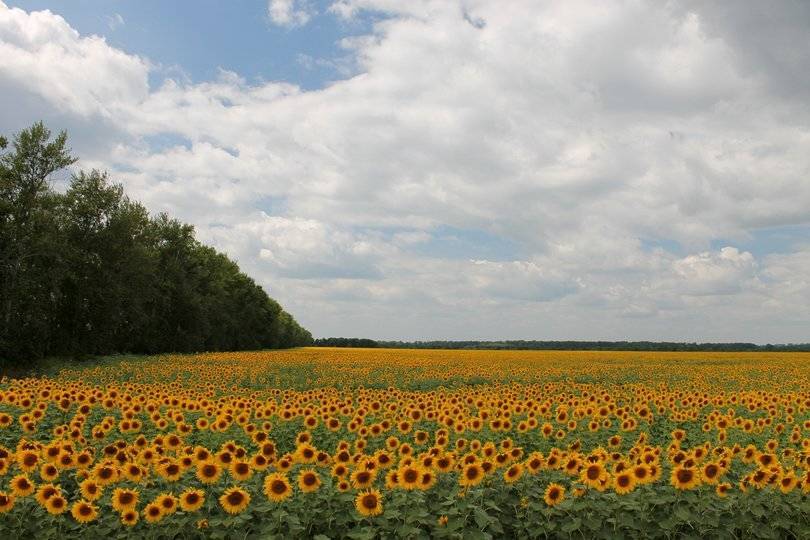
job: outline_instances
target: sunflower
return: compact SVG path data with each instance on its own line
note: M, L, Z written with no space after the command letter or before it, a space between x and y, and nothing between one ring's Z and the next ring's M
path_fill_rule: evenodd
M252 457L250 461L250 465L251 469L259 471L264 471L270 466L270 462L267 457L260 453L255 453Z
M234 486L234 487L229 488L220 496L219 501L224 510L230 514L235 515L244 511L250 502L251 498L248 492L239 487Z
M14 497L24 497L29 495L34 492L35 486L28 478L25 474L20 474L13 478L10 483L11 490Z
M196 476L201 483L208 484L213 484L218 481L222 473L223 469L221 465L215 461L209 460L197 464Z
M799 483L799 479L794 475L796 474L792 471L784 474L779 478L778 483L780 491L784 494L791 492Z
M89 502L82 500L74 503L71 508L71 513L75 520L81 523L88 523L97 519L98 515L96 507Z
M451 453L445 453L437 458L434 463L436 469L443 473L449 472L454 467L455 463L455 456Z
M0 492L0 514L8 512L14 507L15 499L13 495L4 492Z
M180 494L179 499L180 508L185 512L192 512L198 510L204 503L205 499L205 495L203 491L199 489L192 489L190 488Z
M383 510L382 506L381 495L379 491L375 489L368 490L358 493L355 500L355 507L360 514L367 517L381 514Z
M68 507L68 501L60 494L58 493L48 498L45 502L45 508L47 512L53 515L59 515L67 511Z
M26 472L31 472L36 469L39 462L39 454L31 450L26 450L17 454L17 464L21 471Z
M161 493L154 501L160 508L163 515L167 515L172 514L177 511L178 503L178 499L173 495L169 493Z
M652 476L650 466L646 464L642 463L632 467L630 470L636 483L640 485L650 483L652 482Z
M421 475L421 470L417 467L413 465L406 465L399 468L398 473L399 486L408 491L415 489L418 485Z
M437 477L432 470L426 469L422 469L421 476L417 488L424 491L429 489L433 487L437 481Z
M670 481L673 486L680 490L688 490L697 487L700 483L700 479L698 473L693 469L677 466L671 471Z
M59 487L50 483L41 485L37 490L35 497L36 501L42 506L44 507L48 499L55 495L61 494L61 491Z
M597 462L598 463L593 463L584 468L580 473L580 478L581 482L590 487L602 490L605 482L608 477L607 471L601 463Z
M147 504L143 511L143 514L147 522L152 523L156 523L160 521L163 517L163 513L159 505L154 502Z
M135 483L139 483L144 475L144 469L136 463L130 463L125 465L122 471L123 476L128 480Z
M320 476L314 471L310 469L302 469L299 473L297 481L300 490L305 493L310 493L318 490L321 484Z
M41 466L40 471L40 478L45 481L51 482L57 479L59 475L59 471L57 467L50 463L46 463Z
M626 494L634 490L636 486L636 480L631 470L625 470L616 475L613 480L613 487L615 492L619 494Z
M337 478L341 478L348 474L349 469L345 464L341 463L337 463L331 467L331 475Z
M350 490L351 488L351 484L346 480L340 480L337 485L337 490L342 493L344 493Z
M374 481L376 477L376 471L360 470L355 470L350 476L351 485L356 489L363 489L369 487Z
M113 483L118 480L119 474L117 467L107 463L101 463L94 468L93 472L93 476L100 486L105 486Z
M210 451L206 448L202 446L196 446L193 451L193 456L196 462L205 462L211 459L211 455Z
M381 468L387 468L393 465L393 460L390 455L386 451L381 449L375 453L375 457L377 462Z
M385 478L385 488L389 490L393 489L398 487L398 471L395 469L391 469L387 471Z
M476 463L472 463L465 466L462 470L459 479L459 484L463 487L470 487L478 485L483 479L485 475L484 470L480 464Z
M139 520L139 516L138 512L133 509L123 511L121 514L121 523L126 526L130 527L136 525Z
M157 468L156 471L160 477L170 482L175 482L181 478L183 471L181 465L174 460L169 460Z
M294 454L294 458L296 462L309 464L317 461L317 450L308 443L301 443L297 448Z
M523 474L524 470L523 466L519 463L515 463L506 470L503 475L504 481L508 484L514 483L520 479Z
M525 462L526 470L531 474L535 474L539 472L542 468L545 462L543 455L539 452L533 452L527 459Z
M548 506L554 506L558 504L564 500L565 494L565 488L557 483L552 483L548 485L546 491L545 489L544 500Z
M722 498L727 496L728 491L732 488L731 484L726 482L722 483L718 483L715 488L716 495Z
M272 473L264 478L264 493L272 502L280 502L290 497L292 493L292 489L286 475L282 473Z
M126 510L133 510L137 505L139 494L136 490L121 488L115 488L112 494L111 500L113 509L120 513Z
M249 479L253 475L253 471L250 464L246 461L240 460L235 460L231 465L229 469L230 474L233 479L237 481L244 481Z
M709 462L701 468L701 477L702 481L708 484L715 484L718 482L721 475L723 471L719 465L713 462Z
M81 482L79 486L81 494L83 498L90 501L94 501L100 498L103 493L103 489L95 480L91 478L87 478Z

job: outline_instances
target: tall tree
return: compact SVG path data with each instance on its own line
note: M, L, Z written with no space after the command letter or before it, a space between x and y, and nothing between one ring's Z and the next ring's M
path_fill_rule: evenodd
M55 210L59 198L50 190L49 175L76 162L67 146L67 134L63 131L51 142L51 132L40 122L14 136L12 144L13 150L0 157L0 352L14 344L30 354L42 354L49 344L40 340L46 327L51 323L49 315L58 294L56 287L61 262Z
M312 337L228 257L196 241L193 227L161 214L151 219L145 207L127 198L121 185L112 183L104 171L75 172L65 193L54 192L48 176L76 161L70 154L64 131L52 141L50 132L39 123L13 137L13 149L0 156L0 359L24 359L52 354L75 355L132 352L192 351L287 347L308 344ZM7 141L0 138L0 150L7 149Z

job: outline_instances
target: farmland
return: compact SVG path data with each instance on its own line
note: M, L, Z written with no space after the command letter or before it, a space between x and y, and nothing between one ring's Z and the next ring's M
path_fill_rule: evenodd
M808 538L810 532L810 363L804 353L672 353L565 351L465 351L303 348L294 350L114 358L24 379L4 379L0 385L0 527L4 537L41 538L128 536L134 538L400 537L479 538L499 537L612 538L619 536Z

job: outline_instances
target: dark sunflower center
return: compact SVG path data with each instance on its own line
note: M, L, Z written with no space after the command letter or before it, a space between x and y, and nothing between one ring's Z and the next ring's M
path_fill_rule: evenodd
M271 485L271 491L275 494L280 495L285 493L287 489L286 485L283 481L279 480L274 480Z
M244 498L243 494L237 491L231 493L227 496L227 500L231 505L238 506L243 502Z
M377 504L377 497L373 494L366 494L362 499L362 503L364 507L368 509L372 509L376 508Z
M691 481L693 477L694 473L689 469L680 469L677 473L677 479L682 483L687 483Z

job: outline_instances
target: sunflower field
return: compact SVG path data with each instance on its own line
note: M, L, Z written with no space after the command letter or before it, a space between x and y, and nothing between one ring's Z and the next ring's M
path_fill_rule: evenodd
M0 538L460 538L810 538L810 355L799 353L686 353L420 350L303 348L295 350L115 358L41 377L1 380L0 385Z

